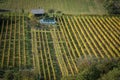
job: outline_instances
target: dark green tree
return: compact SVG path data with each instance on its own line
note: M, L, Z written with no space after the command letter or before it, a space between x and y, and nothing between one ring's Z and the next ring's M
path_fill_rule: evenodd
M50 9L49 11L48 9L49 16L52 17L54 16L55 10L54 9Z
M104 2L104 6L107 10L109 14L120 14L120 0L105 0Z
M79 80L95 80L99 78L100 76L100 71L94 66L90 67L85 69L85 70L78 74L78 75L76 79Z
M120 69L116 68L114 68L114 69L110 71L106 74L105 74L99 79L97 80L120 80Z
M12 71L6 71L4 75L4 79L7 80L14 80L14 75Z

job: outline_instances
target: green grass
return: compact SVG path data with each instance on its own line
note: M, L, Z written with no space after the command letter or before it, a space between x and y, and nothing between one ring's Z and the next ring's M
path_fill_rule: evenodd
M23 8L24 10L28 11L32 9L40 8L44 8L46 12L47 11L50 9L59 10L67 14L106 14L106 12L103 7L103 5L102 7L103 1L101 0L19 0L21 1L13 0L6 0L8 1L4 1L3 3L0 3L0 9L12 9L16 10L15 9L19 11L22 11Z

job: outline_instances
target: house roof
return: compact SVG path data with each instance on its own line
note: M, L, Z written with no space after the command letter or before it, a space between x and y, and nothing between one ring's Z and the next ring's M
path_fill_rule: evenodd
M56 24L56 21L53 19L40 19L40 23L43 24Z
M34 9L30 11L32 12L30 13L37 14L44 14L45 13L44 9Z

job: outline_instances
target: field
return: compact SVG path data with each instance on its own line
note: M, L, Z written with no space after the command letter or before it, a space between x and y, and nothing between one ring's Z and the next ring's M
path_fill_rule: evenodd
M78 67L79 64L86 64L88 63L83 63L78 61L83 59L88 60L93 58L99 61L99 60L104 59L110 59L110 60L114 58L120 57L120 37L119 39L120 31L120 17L118 16L98 16L80 15L78 16L64 15L60 17L56 17L57 22L57 26L55 27L51 25L48 26L53 28L49 29L40 29L32 28L28 27L27 21L27 17L23 14L19 13L18 14L14 13L10 13L5 15L11 19L4 20L0 22L2 22L0 34L0 68L6 70L12 70L16 69L20 71L29 70L39 74L42 80L43 79L47 80L54 79L59 79L62 77L69 76L77 74L79 70Z
M2 73L5 74L8 70L14 73L9 75L17 76L21 80L30 80L30 78L34 80L63 80L67 77L71 77L75 78L81 71L82 67L86 68L86 66L89 67L95 63L104 62L116 60L120 57L120 15L108 15L107 11L104 8L103 3L104 5L104 0L18 0L0 0L0 80L1 80ZM31 9L40 9L40 8L45 10L45 15L37 16L30 14ZM56 24L50 24L48 25L42 24L38 21L45 18L51 18L55 20ZM56 11L53 14L48 11L52 10ZM23 78L19 76L21 74L23 74ZM101 75L100 76L104 74L104 69ZM57 12L61 11L63 14ZM113 64L109 65L114 66ZM6 75L2 76L6 77ZM27 78L26 76L27 73Z
M19 0L21 1L13 0L1 0L0 5L0 9L9 9L15 11L15 10L20 11L22 11L24 8L24 11L28 12L29 11L32 9L36 9L41 8L45 9L46 13L49 9L54 9L56 11L61 11L66 14L106 14L106 11L103 6L103 0L33 0L35 1L31 0L32 1L28 0Z

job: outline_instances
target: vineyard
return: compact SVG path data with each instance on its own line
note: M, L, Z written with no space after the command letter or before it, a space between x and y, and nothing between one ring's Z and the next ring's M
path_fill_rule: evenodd
M70 76L72 75L73 76L79 72L78 65L82 62L78 62L79 59L83 59L88 60L92 58L94 58L98 61L104 59L111 59L120 57L120 17L118 16L90 16L80 15L78 16L64 15L60 17L56 17L57 23L57 27L53 27L50 29L37 29L33 27L29 28L27 22L27 17L23 14L19 13L19 14L14 13L10 13L6 15L11 19L9 20L3 20L2 22L0 34L0 69L7 70L12 70L16 69L20 71L29 70L39 74L41 79L48 80L54 80L59 79L62 77ZM88 64L86 63L82 63L83 64ZM49 27L51 26L53 25L49 25Z

